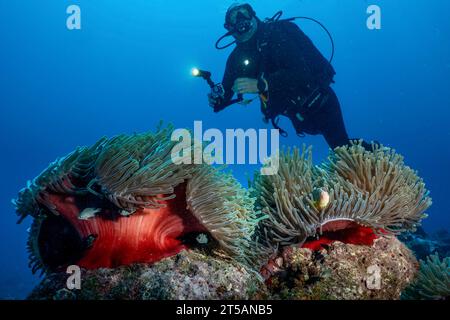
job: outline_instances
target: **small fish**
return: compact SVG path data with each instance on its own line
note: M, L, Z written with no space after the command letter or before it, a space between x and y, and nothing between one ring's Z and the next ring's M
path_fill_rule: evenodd
M80 213L78 217L81 220L87 220L94 217L97 213L101 212L101 209L99 208L86 208L81 212Z
M86 250L90 249L93 245L98 236L99 235L92 234L83 239L83 245L85 249Z
M203 233L199 233L201 234L197 235L196 240L198 243L203 245L208 244L209 240L207 235Z
M329 204L330 200L330 196L328 192L320 188L316 188L312 193L312 196L314 204L314 205L318 210L322 210L326 208Z
M133 211L121 210L120 213L120 215L126 217L130 216L134 213Z

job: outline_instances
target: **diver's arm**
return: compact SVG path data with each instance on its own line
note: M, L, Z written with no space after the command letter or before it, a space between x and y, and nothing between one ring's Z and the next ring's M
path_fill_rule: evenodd
M235 74L233 65L235 65L231 62L234 60L233 57L233 52L228 59L227 61L223 79L222 81L222 85L224 90L224 94L222 98L213 107L214 112L218 112L224 109L228 106L234 95L234 92L232 88L234 83L234 74Z

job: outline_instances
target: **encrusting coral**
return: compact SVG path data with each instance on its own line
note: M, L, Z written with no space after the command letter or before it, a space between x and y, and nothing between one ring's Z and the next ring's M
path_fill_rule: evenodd
M327 243L344 238L347 243L360 244L371 244L379 234L398 234L404 231L413 230L425 216L424 211L432 204L423 182L412 169L405 165L402 157L393 150L379 145L372 144L373 150L369 151L362 147L361 143L354 143L350 146L337 147L331 154L326 162L318 166L313 166L311 148L304 147L301 153L296 147L292 152L288 150L280 155L278 174L270 176L257 176L254 183L252 195L256 197L256 209L270 217L261 222L259 229L261 242L268 247L275 247L296 244L301 245L315 237L323 237Z
M154 133L122 135L109 139L103 138L91 147L80 147L67 156L57 160L21 190L17 199L13 201L21 221L30 214L34 219L29 238L30 263L33 273L39 270L56 271L69 264L77 264L85 268L115 267L135 263L152 263L174 255L186 248L197 248L227 255L245 263L251 256L251 237L259 218L253 210L253 200L232 176L207 165L194 165L187 162L175 163L170 153L177 142L171 141L173 127L169 126ZM191 156L187 151L184 156Z
M450 257L447 257L441 260L438 254L434 254L427 257L426 261L421 260L419 273L416 279L402 294L402 299L409 300L431 300L450 299Z

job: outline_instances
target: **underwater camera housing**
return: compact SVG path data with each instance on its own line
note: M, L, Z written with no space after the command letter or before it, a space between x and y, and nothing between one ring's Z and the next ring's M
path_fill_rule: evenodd
M220 83L215 83L211 78L211 72L203 70L197 68L193 68L191 71L192 76L202 78L206 81L208 85L211 89L211 93L213 97L217 98L218 97L223 97L225 93L225 91L222 84ZM225 107L233 104L238 103L244 100L242 94L238 94L237 98L232 100L226 104L222 106Z

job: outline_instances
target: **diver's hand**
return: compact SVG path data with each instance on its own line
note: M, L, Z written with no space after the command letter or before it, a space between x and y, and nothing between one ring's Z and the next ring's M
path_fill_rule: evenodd
M257 79L247 78L239 78L235 80L232 90L237 94L255 94L259 93L258 85L258 81Z
M214 94L210 93L209 95L208 93L208 102L210 107L214 109L214 112L218 112L220 106L223 101L223 98Z
M211 88L211 92L208 94L208 98L209 106L213 108L216 113L217 111L218 113L220 105L224 102L225 91L222 84L220 83L215 85Z

